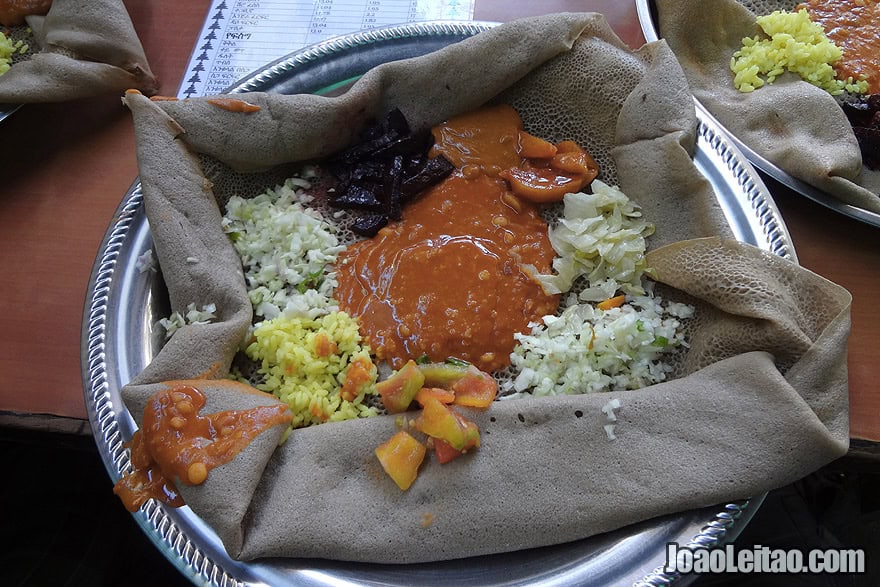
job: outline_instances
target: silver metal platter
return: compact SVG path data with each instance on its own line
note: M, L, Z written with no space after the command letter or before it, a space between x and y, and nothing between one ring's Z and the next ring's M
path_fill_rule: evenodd
M792 176L753 150L717 121L699 101L695 99L697 110L702 120L711 120L755 167L775 180L808 198L834 211L874 226L880 226L880 213L875 212L845 203L824 191ZM654 0L636 0L638 18L644 35L647 41L655 41L662 37L659 30L657 14Z
M10 116L22 106L19 104L0 104L0 122Z
M687 583L691 578L663 572L666 543L710 547L734 540L753 515L765 496L666 516L588 539L557 546L477 558L418 565L371 565L309 559L269 559L246 563L230 559L215 533L187 508L173 509L151 501L133 516L150 540L194 584L226 587L242 585L383 585L543 585L630 585L651 586ZM100 246L88 286L81 341L85 400L95 440L107 470L115 482L131 465L125 444L136 428L121 400L120 389L149 363L161 347L161 333L153 328L157 320L170 314L168 295L160 274L138 270L137 258L153 246L139 182L135 182L124 197ZM431 52L492 27L492 23L446 21L391 27L339 37L305 49L267 66L234 86L233 92L251 91L333 93L380 63ZM710 120L700 122L695 163L714 189L737 238L796 261L791 239L771 198L757 173Z

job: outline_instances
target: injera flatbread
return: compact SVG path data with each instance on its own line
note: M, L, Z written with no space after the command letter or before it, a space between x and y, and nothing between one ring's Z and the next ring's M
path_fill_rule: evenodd
M158 82L151 71L141 44L122 0L54 0L46 16L27 17L27 24L33 31L33 37L40 49L28 59L16 62L0 79L0 103L59 102L136 88L149 96L158 92Z
M742 47L742 38L763 34L754 19L777 10L791 10L799 3L794 0L656 0L660 33L679 58L694 96L736 137L758 154L791 176L814 186L847 204L880 213L880 172L863 167L861 154L850 124L834 97L791 73L785 73L774 82L749 93L740 92L734 87L730 61L734 53Z
M698 306L689 334L693 348L679 366L678 379L633 392L497 401L487 412L468 411L483 431L481 448L447 465L425 463L415 484L404 493L382 472L372 450L396 431L394 416L383 416L294 430L283 445L234 462L235 474L259 480L229 504L229 472L183 494L191 508L215 527L231 557L246 560L269 556L326 558L383 563L411 563L503 552L574 540L663 514L756 495L800 478L846 452L848 443L846 360L850 296L845 290L788 261L734 241L711 188L692 163L697 120L682 70L665 42L652 43L633 53L616 37L599 14L561 14L507 23L433 54L374 68L340 98L251 94L242 97L262 108L250 114L222 110L201 97L180 102L152 101L133 91L124 100L133 112L146 210L174 311L211 302L219 309L216 323L181 327L145 371L122 390L125 403L138 422L147 398L167 380L225 376L250 319L241 267L220 227L216 196L234 187L249 194L288 161L324 156L347 145L364 125L396 106L420 129L493 100L517 106L529 131L552 140L573 139L589 148L602 167L602 180L620 185L656 225L649 262L669 294ZM616 441L607 440L601 408L612 396L621 400ZM230 167L218 173L217 159Z

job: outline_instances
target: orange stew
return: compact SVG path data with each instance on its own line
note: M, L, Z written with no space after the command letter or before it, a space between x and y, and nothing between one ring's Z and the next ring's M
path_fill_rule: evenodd
M243 100L234 98L213 98L207 100L207 102L222 109L232 112L250 113L259 111L261 107Z
M798 5L796 9L806 8L812 21L822 25L828 38L832 40L841 50L843 55L840 61L834 65L839 79L851 77L855 80L865 78L869 85L869 93L880 93L880 2L860 0L837 0L831 1L809 0Z
M114 490L129 511L136 511L147 499L154 498L176 507L184 505L172 480L177 479L186 484L197 485L205 481L210 470L231 460L262 432L276 425L289 423L292 418L287 406L281 404L237 411L226 411L203 416L198 413L205 406L206 397L201 391L189 385L180 385L154 393L145 408L142 426L134 435L131 444L131 462L134 470L115 483Z
M548 227L533 199L514 194L504 177L512 169L523 171L537 164L523 155L522 139L535 138L523 132L519 115L511 107L502 106L459 117L434 129L436 153L441 153L457 166L457 171L404 208L402 221L387 226L373 238L348 247L337 264L338 285L337 294L342 309L359 319L360 327L379 360L387 360L398 369L408 360L427 355L433 362L455 357L471 362L483 371L494 371L509 364L509 355L515 344L514 333L526 331L528 324L556 311L559 296L549 295L521 269L523 264L533 265L541 273L550 273L554 252L548 238ZM582 173L558 173L576 191L583 180ZM548 159L558 151L555 145L526 145Z
M7 26L15 26L22 25L25 21L26 16L38 14L46 14L51 6L53 0L0 0L0 24Z

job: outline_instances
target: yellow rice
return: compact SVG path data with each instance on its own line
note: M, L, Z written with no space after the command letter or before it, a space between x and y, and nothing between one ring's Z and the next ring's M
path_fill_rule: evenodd
M27 51L29 47L22 40L14 41L9 38L2 32L0 32L0 76L11 68L13 54L17 52L23 53Z
M845 91L864 94L867 90L867 82L863 80L838 80L833 65L842 57L842 51L825 34L822 26L811 21L808 13L804 8L796 12L777 11L757 18L757 22L769 39L759 36L743 38L743 47L734 53L730 66L735 75L734 86L742 92L750 92L774 81L787 70L799 75L803 79L827 91L833 95L838 95Z
M280 317L262 322L253 331L253 341L245 349L246 355L259 364L258 373L265 378L255 386L272 394L289 405L294 415L291 429L331 421L345 420L376 415L378 410L364 402L367 396L376 395L375 385L377 372L371 360L371 381L361 388L352 402L340 398L340 390L345 381L347 370L352 361L360 357L370 360L369 347L361 343L357 322L346 313L336 311L313 319ZM320 356L316 350L316 338L325 336L336 344L337 351L326 356Z

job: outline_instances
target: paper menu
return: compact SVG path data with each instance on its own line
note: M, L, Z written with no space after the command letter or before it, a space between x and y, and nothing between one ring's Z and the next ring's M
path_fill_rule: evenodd
M213 0L178 93L179 98L220 93L247 74L287 54L331 37L360 30L424 20L471 20L473 15L474 0Z

